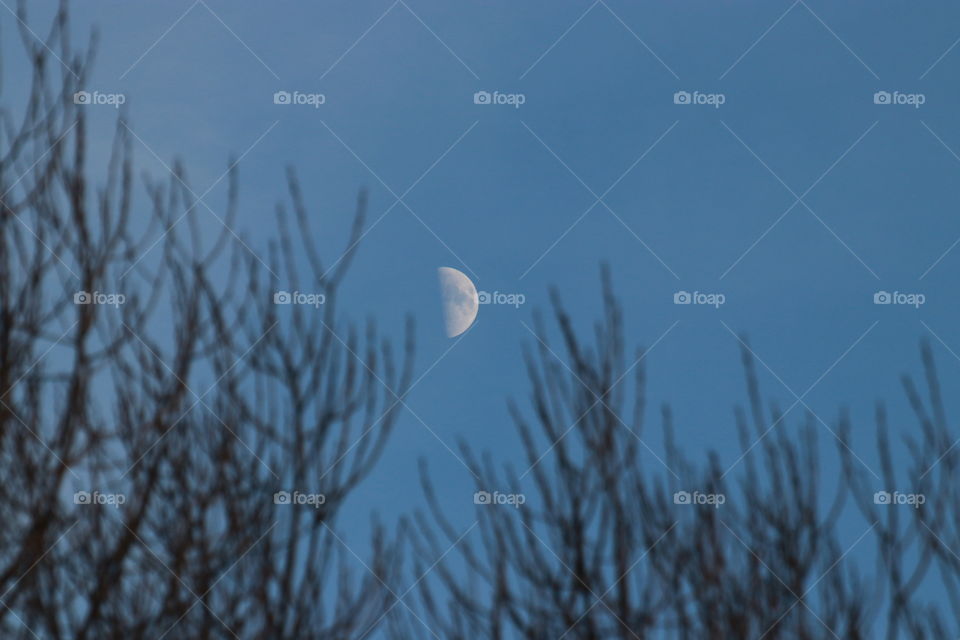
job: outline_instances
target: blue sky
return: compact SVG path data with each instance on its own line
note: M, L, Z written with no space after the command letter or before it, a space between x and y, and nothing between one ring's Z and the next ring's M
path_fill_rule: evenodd
M284 167L296 166L308 204L318 213L317 240L330 257L340 255L358 188L370 188L369 227L340 305L351 318L370 318L399 338L405 313L417 318L418 375L432 367L406 401L423 423L406 410L381 464L356 495L344 524L362 547L367 514L375 509L388 521L422 504L415 461L424 456L441 482L440 500L469 525L473 480L452 453L459 438L515 462L521 452L504 400L528 396L518 348L532 341L532 310L546 307L548 286L556 286L579 326L587 330L599 315L599 264L608 262L625 309L629 344L654 346L647 359L651 405L644 439L655 453L663 450L657 422L659 403L671 404L680 438L690 453L715 448L729 465L739 457L731 409L745 398L736 333L749 336L767 397L788 408L798 396L831 427L840 407L849 405L856 426L855 451L873 465L873 403L887 400L897 428L912 425L897 377L919 371L918 340L930 338L946 385L960 380L960 328L954 283L960 266L960 217L960 123L957 119L960 9L955 3L845 2L572 2L392 0L258 3L180 0L152 4L99 0L74 6L77 38L96 25L102 36L89 91L125 94L140 168L159 178L173 158L181 157L199 194L221 176L231 155L240 155L241 211L234 229L261 253L276 202L284 197ZM452 348L442 329L435 270L442 265L464 270L481 290L524 294L523 307L483 306L475 326ZM922 307L873 304L875 291L923 293ZM722 307L673 304L680 290L724 294ZM98 105L90 113L103 151L117 111ZM276 91L324 94L322 106L273 104ZM474 104L477 90L524 95L522 106ZM674 104L677 91L723 95L723 105ZM874 104L877 91L923 96L924 104ZM22 77L12 68L3 86L6 100L15 100ZM215 211L225 203L225 180L204 198ZM212 233L220 225L204 208L192 211ZM3 21L4 53L14 48L11 20ZM55 3L31 7L40 26ZM800 405L782 427L796 426Z

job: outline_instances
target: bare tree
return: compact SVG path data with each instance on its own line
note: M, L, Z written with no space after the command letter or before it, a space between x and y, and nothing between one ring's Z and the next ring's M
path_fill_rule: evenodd
M337 531L337 517L345 500L378 459L396 418L399 397L409 385L412 362L412 328L400 355L370 326L361 329L342 321L337 294L362 232L366 200L361 194L344 255L325 264L310 239L312 221L291 171L289 185L292 214L278 206L278 238L263 260L232 231L239 197L235 161L225 173L228 195L218 214L201 201L181 164L174 164L169 180L146 179L142 193L135 185L132 129L125 117L119 118L107 166L98 166L90 152L87 112L73 97L84 89L93 50L78 53L70 47L66 1L42 41L33 34L22 1L18 7L20 34L30 62L32 84L25 104L6 103L0 115L0 511L0 636L7 638L354 638L376 621L393 600L386 584L397 569L397 541L378 525L364 561ZM309 304L287 304L284 291L310 291Z
M931 639L957 636L960 630L960 530L960 453L957 449L957 435L950 429L938 376L929 344L925 341L920 348L926 378L922 386L906 375L901 380L918 425L903 433L900 444L892 444L886 409L881 404L876 408L877 442L882 480L880 491L849 449L844 451L844 469L860 512L875 523L879 573L883 577L876 585L876 597L888 603L884 615L887 638L914 638ZM845 416L842 427L845 441L853 429L850 418ZM941 593L941 601L930 601L930 592ZM876 509L877 503L895 508ZM920 392L926 387L926 399Z
M784 427L785 412L764 405L748 346L743 347L748 406L734 414L745 456L731 476L715 456L692 463L674 442L671 410L661 410L667 451L661 457L642 440L646 407L644 349L628 354L621 313L606 273L603 280L603 314L589 342L580 336L555 293L553 312L561 341L552 345L543 319L534 324L539 340L523 355L532 387L532 412L510 405L524 449L522 471L464 447L464 457L479 480L476 529L458 530L442 510L425 466L422 471L431 513L416 513L397 536L378 524L363 558L338 529L338 513L381 456L412 375L412 329L398 354L370 325L360 328L342 319L337 296L362 234L366 199L361 193L344 253L328 263L311 242L313 221L291 170L288 177L289 202L276 210L277 238L262 257L234 232L240 192L235 160L228 164L226 202L209 212L179 162L166 180L145 179L142 191L135 185L132 124L121 116L104 167L91 154L86 110L73 97L85 87L93 52L71 49L65 2L42 41L29 29L23 1L17 6L21 39L32 67L27 101L0 109L0 470L0 636L7 638L365 638L387 623L392 637L461 639L630 638L944 638L960 633L960 453L948 422L929 346L922 349L927 383L903 382L919 426L903 443L909 462L901 473L882 406L876 411L883 489L879 494L849 445L853 421L843 413L838 422L842 475L835 484L822 462L813 416L806 416L794 436ZM839 533L847 502L855 503L879 556L876 573L867 579ZM415 580L411 598L390 588L402 576L402 544L409 544ZM924 501L916 509L876 508L900 494ZM307 304L289 304L288 291L308 292ZM483 502L500 492L518 508ZM938 584L943 602L928 598L930 581Z
M532 391L530 412L509 404L524 448L523 471L497 463L491 454L476 455L465 445L464 456L478 480L477 527L466 535L446 516L425 466L422 478L431 512L415 514L411 533L419 615L440 637L453 639L768 638L942 638L957 635L960 612L959 478L960 452L949 429L929 347L923 349L929 395L925 402L909 378L903 380L920 427L903 441L908 460L893 455L883 408L877 410L883 485L876 484L850 446L851 418L842 411L835 426L838 463L830 469L815 435L822 430L810 414L788 428L783 410L765 407L748 345L742 347L748 404L734 413L744 456L730 471L712 453L704 463L691 463L676 445L670 408L661 410L667 452L661 457L642 441L645 405L643 349L628 358L620 310L605 272L603 280L603 315L589 342L580 337L555 293L553 312L562 344L551 345L544 322L537 320L535 348L525 355ZM417 623L400 612L390 618L392 638L419 637ZM486 497L492 491L523 495L524 503L515 509ZM863 551L877 549L878 567L871 568Z

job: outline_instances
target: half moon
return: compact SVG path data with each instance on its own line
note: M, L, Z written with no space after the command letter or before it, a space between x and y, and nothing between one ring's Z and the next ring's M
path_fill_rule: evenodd
M471 280L459 270L447 267L439 267L438 272L446 333L447 337L455 337L466 331L473 323L478 313L479 301L477 290Z

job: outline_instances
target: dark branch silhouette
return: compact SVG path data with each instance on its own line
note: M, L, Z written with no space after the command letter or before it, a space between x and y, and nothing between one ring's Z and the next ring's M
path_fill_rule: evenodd
M239 202L235 162L228 168L226 202L207 210L180 164L174 164L168 181L145 180L143 192L135 185L132 146L139 144L125 115L119 118L107 167L99 166L90 151L87 109L73 97L84 89L93 49L78 55L70 46L65 2L42 43L32 35L23 2L19 3L20 32L32 66L32 85L25 105L8 102L0 118L0 463L4 471L0 489L0 637L14 638L354 638L379 617L393 599L385 585L397 569L396 540L378 525L369 546L345 541L335 532L340 507L376 462L398 414L397 398L409 385L412 360L412 329L400 355L369 326L362 329L342 322L336 296L362 231L365 200L361 194L344 257L327 267L312 243L311 221L292 172L288 181L293 217L281 206L277 215L279 236L265 263L232 229ZM292 291L309 291L313 305L286 304Z
M715 454L699 465L688 461L676 443L670 409L661 410L667 452L661 457L642 440L646 397L643 349L628 357L621 313L606 271L603 278L603 314L589 341L580 336L555 293L553 313L562 343L552 346L544 323L537 319L535 349L525 354L531 389L529 412L509 404L524 450L524 470L497 464L491 454L478 455L464 445L464 457L478 478L477 491L524 495L519 507L484 496L476 508L476 528L465 535L445 514L425 465L422 478L431 512L414 514L411 538L419 615L445 639L558 638L591 640L663 638L940 638L956 636L958 568L957 465L960 455L949 432L929 348L923 351L930 397L927 408L909 379L904 383L922 429L906 440L911 454L910 477L898 485L882 408L878 412L883 487L929 496L919 508L886 503L849 445L850 419L843 413L834 432L842 465L825 469L817 436L823 429L808 412L797 429L779 408L765 409L749 346L742 345L748 405L735 413L744 458L731 467L723 467ZM917 588L929 576L938 576L952 607L924 600ZM417 622L402 610L391 616L391 637L418 638ZM849 552L859 543L879 549L880 565L870 574ZM852 522L851 497L864 516Z
M381 457L412 378L412 327L398 351L373 328L343 320L337 296L363 233L366 198L361 192L343 254L329 261L311 240L315 226L292 169L288 175L288 202L276 211L276 237L262 256L233 231L239 204L237 161L227 163L225 201L211 206L198 193L180 162L161 180L135 177L133 149L143 143L122 111L105 162L97 161L82 100L95 46L79 52L70 46L66 1L41 41L30 28L24 0L17 7L18 28L30 65L30 91L5 99L0 114L0 616L0 638L216 638L362 640L382 631L392 637L461 640L784 638L945 638L960 635L960 452L949 424L930 348L922 346L925 383L903 380L917 427L894 444L882 405L876 411L879 478L852 452L853 419L841 412L832 436L841 462L832 469L823 459L822 426L809 412L799 421L764 403L750 350L743 341L747 407L734 413L743 457L729 468L714 454L695 462L680 450L668 406L660 412L666 445L662 455L644 441L646 350L631 351L608 273L602 276L602 315L589 338L579 334L556 293L552 297L557 342L539 316L524 361L532 389L529 407L509 404L523 448L522 469L463 446L464 458L477 478L476 524L460 529L444 511L425 463L421 470L430 512L413 514L394 532L374 521L372 540L360 546L337 532L340 510ZM876 567L864 566L858 544L877 553Z

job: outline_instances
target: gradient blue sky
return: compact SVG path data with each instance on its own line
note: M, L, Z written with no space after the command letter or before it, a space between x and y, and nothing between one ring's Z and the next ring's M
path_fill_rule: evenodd
M355 319L370 317L398 337L405 313L417 317L418 375L433 366L406 401L424 423L405 411L382 462L356 495L344 524L362 549L367 514L374 509L389 521L422 504L415 461L426 456L439 480L441 499L466 526L472 517L473 480L450 451L460 437L507 460L519 460L518 442L504 405L508 395L524 401L528 388L519 357L535 307L545 308L547 287L555 285L583 329L599 316L599 264L608 261L625 309L630 344L656 345L647 359L651 405L645 440L655 453L663 450L656 416L660 402L672 405L680 437L690 452L716 448L727 465L740 455L730 409L745 398L736 333L747 334L757 354L775 373L759 369L766 396L787 408L814 383L804 402L831 427L841 406L849 406L857 427L855 451L874 466L872 406L886 399L897 427L912 426L897 376L919 370L918 339L931 338L946 385L960 380L957 280L960 250L948 251L960 235L960 123L957 119L960 9L956 3L781 1L747 2L508 1L366 0L268 3L178 0L156 3L90 0L73 4L77 38L96 25L102 36L90 90L125 93L140 167L159 179L166 171L157 159L183 158L198 194L222 174L230 156L240 154L241 212L234 228L261 253L276 202L284 196L284 167L296 166L310 207L319 214L318 241L331 257L340 253L358 187L370 188L369 229L344 293L343 310ZM452 350L442 330L435 270L441 265L462 269L481 290L524 293L522 308L484 306L475 325ZM324 93L327 102L319 108L274 105L276 90ZM724 293L722 308L673 305L675 290ZM873 305L875 290L924 293L922 308ZM925 94L922 107L873 104L878 90ZM477 90L525 94L524 106L475 105ZM725 94L723 106L675 105L677 90ZM104 151L116 112L109 107L90 107ZM23 78L12 68L3 85L6 101L16 100ZM10 15L1 20L5 54L17 49ZM225 205L225 181L204 198L216 211ZM34 24L45 25L53 0L33 6ZM220 224L200 206L192 212L213 232ZM781 427L794 428L801 417L801 405Z

